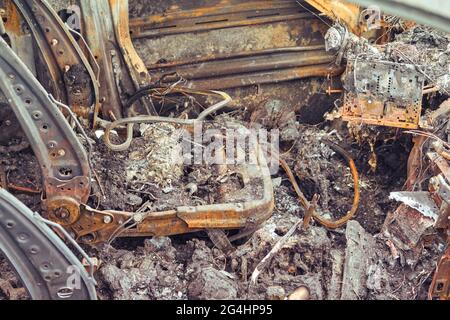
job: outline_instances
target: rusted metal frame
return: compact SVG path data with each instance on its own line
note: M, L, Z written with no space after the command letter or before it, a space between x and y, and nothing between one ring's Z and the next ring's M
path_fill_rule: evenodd
M16 272L32 299L39 300L96 300L95 280L92 275L87 273L78 259L64 243L47 224L49 222L42 219L38 214L34 213L17 199L4 190L0 188L0 249ZM72 273L67 272L68 267L78 267L79 287L75 288L68 287ZM88 257L80 247L76 245L77 250L83 255Z
M5 26L7 37L13 50L19 55L24 62L30 69L32 73L36 75L36 71L34 50L34 46L30 46L30 44L33 40L31 34L26 33L24 29L21 25L22 20L18 11L17 8L12 1L6 1L4 4L4 13L3 17L7 17L7 21L5 22Z
M32 147L41 168L43 179L43 187L46 197L44 203L50 215L55 214L55 210L61 210L67 213L74 220L79 214L79 203L87 202L90 192L90 172L86 153L81 144L67 122L63 114L52 101L46 91L29 70L6 43L2 38L0 44L0 88L7 99Z
M193 232L208 229L236 229L243 228L247 230L256 228L270 216L274 207L273 189L269 170L260 146L256 146L255 152L258 162L255 169L247 170L245 175L251 180L256 179L262 181L264 188L263 198L242 203L219 204L194 207L178 207L171 211L135 213L108 210L104 211L95 210L85 205L81 205L81 214L75 222L65 225L74 233L74 237L79 241L93 245L104 243L110 240L113 235L117 234L121 236L165 236ZM194 122L187 120L180 120L182 125L193 126ZM152 118L149 116L136 117L136 122L142 122L144 118ZM127 223L131 221L137 225L132 228L127 228ZM131 121L128 119L115 121L116 125L122 121ZM137 215L142 216L138 220ZM64 224L63 219L59 223ZM158 120L165 121L162 118Z
M88 0L80 0L80 4L84 26L84 35L85 39L100 67L100 97L102 116L106 119L118 119L124 116L123 104L126 95L132 95L148 78L148 74L146 74L144 65L136 53L129 38L125 39L125 34L127 27L127 16L124 16L124 11L128 4L120 1L98 0L94 1ZM97 108L94 113L95 123L96 121L101 108ZM152 108L146 100L145 104L146 108L153 112ZM95 33L90 31L95 29Z
M70 32L49 4L44 0L13 0L18 9L24 17L28 24L32 32L49 72L56 98L66 102L72 109L75 112L86 117L91 110L91 106L97 106L99 102L98 93L98 85L96 77L93 70L81 49Z
M419 128L420 108L418 113L414 110L415 106L407 106L404 113L409 116L413 117L415 122L410 122L397 120L391 115L384 114L383 116L369 117L372 115L361 112L361 110L384 110L385 106L383 101L374 101L367 97L358 98L352 93L347 93L345 106L343 108L342 120L355 123L362 123L374 125L393 127L408 129L415 129Z
M134 85L135 92L142 86L150 85L150 76L144 63L136 51L130 37L129 18L129 0L109 0L117 43L123 56L128 73ZM157 115L157 112L152 104L145 97L140 100L148 115Z
M325 45L313 45L315 46L293 47L284 47L253 51L247 51L235 53L215 54L217 55L203 57L189 60L178 60L166 63L152 64L147 65L148 70L153 70L171 68L181 66L198 64L208 62L231 59L243 58L250 57L254 57L262 55L267 55L283 53L302 52L312 51L319 50L325 50Z
M133 38L145 38L185 33L246 26L287 21L315 17L311 13L307 12L294 2L278 1L266 1L264 2L256 2L238 3L224 6L212 7L176 12L169 12L164 15L156 15L144 18L131 19L130 23L130 31Z
M221 1L213 6L190 9L170 9L161 14L151 15L153 16L131 20L138 23L142 20L145 23L161 23L178 19L188 19L194 17L213 16L225 14L229 14L242 11L252 11L259 10L261 11L275 9L298 9L299 7L296 3L290 0L277 0L255 1L229 0Z
M449 248L439 262L429 290L429 299L450 300L450 248Z
M323 50L308 51L289 53L273 53L265 55L259 55L255 57L248 57L207 62L195 65L181 66L174 69L164 70L164 73L171 73L176 72L176 74L188 80L202 79L227 76L239 74L240 75L271 70L277 70L323 64L332 62L334 58ZM170 77L165 77L164 81L171 81ZM161 74L155 73L155 76L161 77Z
M101 109L103 117L106 119L111 117L111 113L116 118L122 118L122 105L120 93L116 81L116 73L120 72L120 61L118 54L119 49L116 44L113 25L108 0L98 0L94 1L88 0L80 0L80 8L81 8L84 30L84 37L94 56L100 68L100 74L99 78L100 86L100 105L94 111L94 122L97 123L97 117Z
M345 95L342 109L342 120L357 123L361 123L410 129L418 129L422 107L422 91L424 79L423 75L416 70L414 65L403 63L399 64L389 61L373 61L369 62L364 59L359 60L356 59L348 61L346 70L344 77L345 86L349 90ZM399 79L408 79L405 84ZM408 90L405 97L404 90Z
M124 235L131 236L172 235L193 232L204 229L235 229L251 227L253 228L259 225L268 219L271 215L274 208L274 203L273 188L270 173L263 153L260 146L256 146L257 164L258 169L252 178L257 178L261 179L264 186L264 191L261 199L240 203L218 204L193 207L179 207L175 210L166 212L150 213L136 229L127 231Z
M169 211L159 212L145 212L139 214L141 218L137 219L137 213L108 210L101 211L90 208L85 205L81 205L81 214L76 222L69 226L78 241L95 245L107 242L115 234L121 237L166 236L194 232L209 229L254 229L270 217L274 208L273 188L270 173L263 153L259 145L256 151L258 161L256 169L249 173L251 179L260 179L264 186L263 196L259 199L242 203L217 204L192 207L179 207ZM134 228L126 229L126 221L139 221ZM117 229L124 230L118 233Z
M360 6L349 3L345 3L344 1L324 0L306 0L304 1L325 15L329 18L334 21L336 20L344 22L349 29L355 34L360 35L364 30L363 25L360 24L360 20L361 10Z
M218 90L264 84L276 83L312 77L324 77L330 74L335 75L341 74L344 68L337 68L328 64L321 64L317 65L268 71L244 75L235 75L218 78L213 78L191 81L186 84L187 87L194 89L204 90L209 89L216 89Z

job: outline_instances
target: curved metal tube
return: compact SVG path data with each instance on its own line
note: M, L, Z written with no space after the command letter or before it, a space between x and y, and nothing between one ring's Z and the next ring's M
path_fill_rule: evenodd
M359 176L354 160L350 156L344 149L330 141L321 140L336 152L338 153L348 161L350 167L354 182L354 197L352 207L350 211L343 217L335 221L325 219L319 215L315 211L313 214L313 218L320 223L326 227L330 229L336 229L346 224L349 220L353 218L358 209L360 199L359 180Z
M122 119L116 121L107 126L105 130L104 139L105 144L113 151L119 152L125 151L130 147L133 137L133 130L134 124L151 123L171 123L183 125L193 125L196 120L187 120L172 118L153 116L139 116L135 117ZM110 139L111 131L121 125L127 125L127 137L125 142L121 144L113 144Z
M196 122L202 121L211 114L216 112L228 105L233 100L227 93L218 91L198 91L182 88L172 88L170 93L191 93L205 95L209 95L213 94L221 96L223 100L206 109L199 115L197 119L188 120L164 117L152 116L140 116L122 119L116 121L107 126L104 136L104 141L108 148L117 152L126 151L131 145L133 137L133 130L134 124L147 123L154 123L161 122L178 124L183 125L192 125ZM121 125L127 125L126 141L121 144L112 144L110 137L111 131ZM141 96L142 92L140 91L135 95L137 100ZM146 91L153 91L159 88L147 88Z
M301 204L307 211L313 211L309 213L313 218L315 220L327 228L332 229L336 229L346 224L349 220L353 218L358 209L360 199L359 180L359 175L354 161L348 153L342 148L333 142L326 140L321 140L336 152L343 156L348 161L354 181L354 197L351 210L343 217L335 221L325 219L314 210L315 205L313 202L317 201L316 196L311 203L308 201L300 189L293 173L284 160L280 160L281 165L286 172L290 181L293 186Z

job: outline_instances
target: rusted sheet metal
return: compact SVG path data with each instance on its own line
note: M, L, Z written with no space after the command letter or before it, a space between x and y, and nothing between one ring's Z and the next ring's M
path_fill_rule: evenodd
M16 7L12 1L7 1L3 3L2 13L2 17L6 31L8 41L12 49L18 54L34 75L36 75L36 71L35 50L34 46L30 46L30 43L33 41L31 33L24 32L29 28L26 26L21 27L23 21Z
M312 6L332 20L338 20L344 22L351 31L356 34L360 35L362 31L360 22L361 8L357 5L338 0L307 0L303 1L306 2Z
M204 79L200 80L190 81L186 85L193 89L227 89L261 84L276 83L293 80L312 77L324 77L328 75L337 75L343 72L343 68L331 68L329 64L321 64L317 65L277 70L266 71L245 75L234 75L225 77Z
M233 59L255 57L264 55L268 55L286 53L292 53L305 52L325 49L325 45L313 45L315 46L292 47L283 47L270 49L251 51L237 52L211 55L203 57L191 59L183 60L176 60L168 62L154 64L150 64L146 67L150 70L166 69L171 68L182 66L192 65L216 61L220 61L229 59Z
M128 13L129 9L128 0L109 0L117 43L121 51L125 64L125 66L133 83L136 92L141 86L145 86L150 84L150 76L144 63L137 53L130 38L129 19L129 15ZM158 115L153 105L146 99L142 99L141 102L146 111L147 114L152 115Z
M300 6L294 1L277 1L266 1L262 2L250 1L245 2L237 1L221 1L221 3L215 6L183 11L169 11L162 15L156 15L142 18L132 19L130 23L130 31L133 38L142 38L155 37L185 33L246 26L310 18L311 20L315 16Z
M31 0L32 1L18 0L13 0L18 9L22 14L27 22L32 32L47 67L51 83L51 90L57 98L69 104L76 113L86 116L92 106L98 105L98 86L95 75L88 61L70 32L49 4L45 1Z
M96 60L101 70L99 78L100 86L100 101L101 105L95 111L96 116L99 113L101 108L104 118L110 118L111 112L117 118L122 117L121 98L117 87L116 78L117 74L120 70L120 63L117 61L118 57L118 49L113 42L108 39L114 39L114 32L108 0L95 1L85 0L81 0L80 3L82 14L84 30L84 36L88 45L91 49Z
M155 73L155 76L161 77L165 74L170 74L176 71L178 75L188 80L201 79L219 77L236 74L245 74L271 70L278 70L291 68L316 65L333 62L334 57L328 54L323 50L307 50L309 51L261 54L254 56L239 58L226 59L214 61L204 62L200 64L181 66L174 69L166 69L161 73Z
M429 291L429 299L450 300L450 248L449 248L439 262Z
M4 40L0 38L0 88L6 98L10 101L10 105L31 145L40 165L42 173L45 193L44 203L50 210L63 208L68 214L77 216L79 212L78 203L87 201L90 193L90 172L87 155L79 141L55 103L51 100L48 94L23 63L8 46Z
M5 24L5 27L8 33L14 34L17 35L23 35L24 33L21 27L21 22L20 15L16 7L12 1L6 1L4 4L4 17L7 17Z
M123 105L127 97L132 95L140 86L149 84L150 79L144 64L135 51L130 38L128 30L128 1L101 0L95 1L85 0L81 0L80 3L84 25L84 33L86 40L94 55L100 67L100 91L101 111L104 119L117 119L123 117ZM147 102L143 102L145 107L146 113L156 113ZM100 111L98 108L95 113L96 116ZM91 31L96 29L96 33Z
M363 123L367 124L401 128L410 129L417 129L420 118L421 106L411 105L404 108L393 103L389 103L389 107L387 109L385 101L373 100L369 96L359 97L347 92L342 114L342 119L352 123Z
M435 222L432 218L426 217L418 211L404 204L401 204L394 213L389 213L383 227L383 233L391 239L395 246L406 251L415 249L418 245L425 231L429 228L433 226Z
M347 68L344 75L345 87L350 91L345 93L342 115L343 120L355 123L363 123L411 129L418 129L422 106L422 91L424 83L424 77L416 69L414 65L406 64L397 64L387 61L359 61L356 60L347 62Z

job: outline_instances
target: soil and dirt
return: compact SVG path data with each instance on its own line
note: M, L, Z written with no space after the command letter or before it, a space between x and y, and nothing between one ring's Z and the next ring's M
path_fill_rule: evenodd
M0 300L28 300L29 296L26 290L21 283L19 279L11 267L7 262L5 257L0 254Z

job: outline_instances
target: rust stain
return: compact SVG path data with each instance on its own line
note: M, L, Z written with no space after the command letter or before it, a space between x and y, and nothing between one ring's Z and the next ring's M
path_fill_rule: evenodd
M18 11L12 1L7 1L5 4L5 16L8 17L8 18L5 24L5 28L6 28L8 32L18 35L22 35L24 34L21 27L21 19Z

